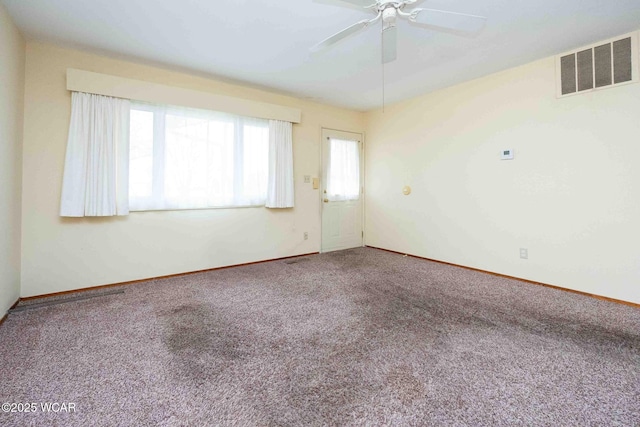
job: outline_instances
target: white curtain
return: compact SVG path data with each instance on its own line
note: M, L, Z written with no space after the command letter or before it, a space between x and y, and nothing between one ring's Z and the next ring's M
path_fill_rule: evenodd
M72 92L72 108L64 171L60 215L68 217L125 215L129 214L128 197L129 121L130 102L128 100L78 92Z
M358 200L360 195L360 153L358 141L334 139L330 139L329 163L327 177L327 198L331 201L337 201Z
M294 207L294 185L293 162L292 123L283 121L273 120L269 120L269 172L266 208L289 208Z

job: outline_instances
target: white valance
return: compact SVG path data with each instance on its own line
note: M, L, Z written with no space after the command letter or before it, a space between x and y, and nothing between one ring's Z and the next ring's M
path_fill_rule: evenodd
M67 89L71 91L83 92L165 105L172 105L210 110L251 117L301 123L301 109L238 98L154 83L74 69L67 69Z

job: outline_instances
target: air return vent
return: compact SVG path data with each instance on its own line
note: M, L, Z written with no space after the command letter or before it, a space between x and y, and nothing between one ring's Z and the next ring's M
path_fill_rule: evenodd
M558 74L557 78L558 84L557 92L558 97L562 97L593 90L638 81L638 54L637 33L633 33L557 56L556 62Z

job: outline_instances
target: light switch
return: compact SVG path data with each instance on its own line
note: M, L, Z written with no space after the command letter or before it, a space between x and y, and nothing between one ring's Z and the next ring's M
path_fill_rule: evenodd
M319 189L319 178L313 178L313 183L312 181L313 189Z
M304 183L310 183L310 177L309 175L305 175L304 178Z

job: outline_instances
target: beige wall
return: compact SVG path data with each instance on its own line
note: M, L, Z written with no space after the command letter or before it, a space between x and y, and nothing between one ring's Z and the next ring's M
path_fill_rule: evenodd
M0 318L4 315L9 307L20 297L20 234L21 224L20 209L21 205L22 141L25 49L25 42L6 11L5 7L0 3L0 223L1 227L0 236Z
M320 172L320 148L321 126L360 132L364 129L364 114L326 106L293 98L162 69L37 43L27 43L26 63L23 205L22 297L255 261L320 251L320 205L318 192L303 182L303 175L319 176ZM302 108L302 124L294 126L294 158L296 197L296 208L289 210L271 210L263 208L223 209L134 213L127 217L100 219L71 219L58 217L63 167L70 112L70 93L66 90L65 74L68 67L294 107ZM309 240L303 240L304 231L309 232Z
M320 127L360 132L366 129L366 244L634 302L640 303L640 248L634 242L640 228L634 221L640 216L640 169L633 164L640 154L640 120L640 85L633 84L562 99L555 98L555 66L553 57L391 106L366 115L213 80L38 43L27 44L23 190L22 297L318 251L320 247L320 210L318 193L302 181L303 175L320 176ZM58 217L60 190L71 98L65 87L65 69L75 68L301 108L304 120L294 130L296 193L296 209L284 211L256 208L134 213L124 218L96 219L67 219ZM515 149L515 161L499 161L499 151L505 148ZM528 248L529 260L520 260L518 249ZM412 185L412 195L402 196L402 186ZM310 240L301 238L306 230Z
M640 166L640 84L632 84L561 99L555 97L555 67L552 57L395 105L368 114L366 170L367 175L366 244L628 301L640 303ZM515 160L499 161L499 152L507 147L515 150ZM528 248L529 260L519 259L519 248ZM410 185L414 191L408 197L401 194L403 185Z

